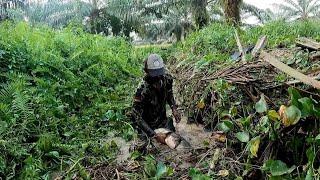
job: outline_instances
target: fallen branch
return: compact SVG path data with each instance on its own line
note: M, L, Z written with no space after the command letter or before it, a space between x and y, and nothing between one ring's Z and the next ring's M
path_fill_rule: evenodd
M245 53L241 44L241 42L237 31L235 28L235 37L239 51L241 55L241 58L243 62L246 62L245 55Z
M269 63L273 66L291 76L299 80L304 83L312 86L315 88L320 89L320 82L312 78L307 76L296 70L283 63L279 61L273 56L265 52L262 52L260 58Z
M252 57L256 57L258 53L260 50L261 49L265 46L267 38L268 37L264 36L260 38L257 42L253 50L252 51Z
M300 37L302 38L298 38L296 41L297 46L310 49L318 51L316 50L320 50L320 43L317 42L311 39L306 38L304 37Z

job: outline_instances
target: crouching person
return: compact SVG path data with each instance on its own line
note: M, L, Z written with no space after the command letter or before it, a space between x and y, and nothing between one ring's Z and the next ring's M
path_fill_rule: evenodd
M166 117L166 103L171 107L173 116L178 124L181 120L181 117L177 109L173 94L172 88L173 80L172 76L165 72L165 66L163 60L159 55L155 54L151 54L144 62L144 66L145 76L142 84L137 90L134 97L133 107L132 114L132 120L134 125L137 129L140 138L144 141L148 140L150 138L158 138L154 130L160 128L164 128L168 129L173 132L175 132L175 128L173 124L173 119Z

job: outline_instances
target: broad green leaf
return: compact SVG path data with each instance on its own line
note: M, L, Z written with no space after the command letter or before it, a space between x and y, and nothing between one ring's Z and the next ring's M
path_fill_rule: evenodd
M310 167L307 172L307 174L305 180L314 180L313 175L314 177L314 171L312 167Z
M227 120L225 121L221 121L223 122L219 123L218 127L221 131L226 132L230 131L231 130L232 130L234 125L233 125L232 121Z
M250 140L250 142L249 146L251 154L255 157L257 157L258 149L259 151L260 140L260 136L258 136Z
M283 162L279 160L269 160L265 162L263 166L263 170L267 171L267 172L271 173L272 176L279 176L290 173L297 167L293 166L290 168L288 168L286 164Z
M292 87L289 87L288 90L291 100L291 105L293 105L297 107L299 107L300 104L298 100L302 98L302 97L299 92L299 91Z
M236 137L237 137L239 141L244 142L244 143L249 141L250 140L250 136L248 132L238 132L237 134L236 132Z
M283 123L286 127L291 125L295 125L300 120L301 116L301 111L295 106L293 105L285 109L285 116L282 120Z
M320 134L316 136L315 140L320 140Z
M267 116L268 114L268 118L274 121L276 121L280 119L280 115L274 110L269 110Z
M261 113L266 112L268 108L267 106L267 102L266 102L264 94L261 94L261 98L260 99L255 105L256 112Z
M303 117L307 117L311 115L313 115L314 109L314 105L312 99L308 98L309 97L306 97L302 98L298 100L301 104L301 116Z

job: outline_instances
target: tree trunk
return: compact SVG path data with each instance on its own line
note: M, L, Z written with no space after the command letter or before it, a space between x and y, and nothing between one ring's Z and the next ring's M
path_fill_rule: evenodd
M192 13L196 26L200 29L206 26L209 22L209 16L206 8L207 6L207 0L193 0L192 3Z
M224 12L226 20L227 23L230 24L235 25L239 25L240 21L241 21L240 14L240 6L242 2L242 0L224 0Z
M176 37L177 42L180 42L182 38L182 27L180 26L176 26L173 32Z

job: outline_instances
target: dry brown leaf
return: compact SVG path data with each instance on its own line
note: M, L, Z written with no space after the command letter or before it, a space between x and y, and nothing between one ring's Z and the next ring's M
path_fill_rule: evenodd
M280 118L282 122L286 127L290 125L290 121L289 123L288 118L285 112L287 108L285 105L281 105L279 111Z
M282 120L285 115L285 111L287 107L285 105L281 105L279 111L278 112L280 116L280 117Z
M226 135L224 132L220 131L215 131L217 132L213 132L211 136L212 137L214 141L221 142L223 143L226 142L226 138L227 140Z

